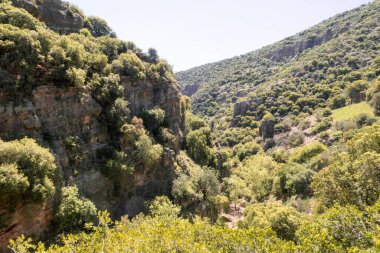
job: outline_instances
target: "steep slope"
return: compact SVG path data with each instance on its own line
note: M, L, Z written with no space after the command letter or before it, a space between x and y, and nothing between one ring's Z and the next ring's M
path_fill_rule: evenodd
M23 149L14 149L20 145L17 140L26 137L35 139L39 145L47 148L54 156L57 169L40 182L24 171L31 170L26 164L41 157L30 153L19 156L0 155L0 173L2 185L0 203L0 246L7 244L10 238L15 238L22 233L33 234L60 229L55 218L61 204L65 201L64 189L76 198L89 199L99 210L109 210L114 218L126 214L133 216L146 209L143 202L158 195L169 195L174 174L174 163L176 154L182 147L184 116L181 112L181 94L168 64L158 58L157 54L145 54L132 43L119 40L110 36L93 37L91 29L83 29L82 21L87 17L67 12L68 5L59 0L36 1L16 0L13 6L5 2L0 5L0 138L5 141L0 143L16 154L28 152ZM37 201L29 196L35 192L34 187L55 190L54 196ZM18 185L10 180L25 180L24 175L28 175L27 188L23 194L13 188ZM20 200L9 201L13 190ZM38 20L24 10L14 6L21 6L36 16ZM67 186L79 189L79 198L73 190ZM21 178L11 178L14 172ZM104 31L108 31L108 26L103 24Z
M247 110L251 110L257 121L263 116L262 106L276 116L284 116L292 112L307 112L318 107L323 107L345 88L345 80L356 71L362 72L364 80L370 75L369 81L374 78L370 68L375 64L374 60L378 55L380 29L379 25L380 1L376 1L351 11L340 14L296 35L274 44L244 55L194 68L187 71L180 72L176 75L185 95L191 96L194 112L208 116L220 116L226 113L231 116L235 115L246 114ZM235 103L235 112L232 112L232 107ZM254 101L249 97L256 97Z

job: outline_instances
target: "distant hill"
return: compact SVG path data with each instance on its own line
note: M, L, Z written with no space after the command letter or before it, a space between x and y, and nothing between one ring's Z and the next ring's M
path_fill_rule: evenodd
M191 96L194 112L206 116L227 116L250 115L259 121L267 110L278 118L292 114L297 115L302 112L311 113L314 109L328 105L345 91L346 87L355 80L364 80L371 83L379 73L375 73L375 60L379 55L380 27L380 1L375 1L371 3L335 16L309 29L276 43L246 54L214 63L208 64L177 73L177 78L185 95Z

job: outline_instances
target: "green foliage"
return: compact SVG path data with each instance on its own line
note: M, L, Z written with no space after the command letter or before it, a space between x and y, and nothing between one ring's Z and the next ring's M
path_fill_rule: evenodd
M191 158L196 162L201 165L205 165L206 166L211 164L214 160L214 151L212 147L213 145L212 140L211 133L209 128L204 127L193 131L189 132L186 138L186 144L187 150Z
M32 15L21 9L15 8L10 5L4 4L0 1L0 23L3 24L7 24L23 29L36 30L38 26L39 27L43 27L44 25L35 18Z
M232 175L227 179L228 191L231 199L237 199L244 198L249 201L252 200L256 200L261 201L270 194L271 191L273 178L272 179L271 173L276 169L277 165L272 158L267 156L261 155L255 155L257 156L252 156L245 160L242 165L236 168L232 171Z
M309 161L314 157L326 151L327 151L327 147L321 143L317 142L316 143L310 144L303 147L299 148L293 153L291 155L289 158L290 161L293 162L301 164L305 163Z
M262 150L260 145L255 142L249 142L237 147L237 155L241 161L253 155L255 155L260 151Z
M344 153L334 156L332 163L326 168L316 174L313 180L312 186L316 195L319 199L322 205L326 207L332 207L335 203L343 205L352 204L362 208L367 205L371 205L375 203L380 196L380 189L377 183L380 178L379 169L380 163L379 128L378 124L373 126L364 128L364 130L348 143L348 153Z
M204 119L203 119L200 117L189 112L186 112L186 122L188 130L188 131L192 131L197 130L199 129L207 126L207 124Z
M0 164L0 191L1 199L7 197L13 200L14 201L24 194L29 187L29 183L28 178L23 175L17 168L17 164Z
M145 67L143 63L135 54L131 53L124 53L119 55L117 59L113 61L112 66L113 71L118 74L128 76L136 80L144 79L145 77Z
M177 202L183 203L204 204L210 203L214 202L215 198L220 192L218 177L218 175L216 171L206 167L201 167L188 158L184 152L181 152L177 157L178 163L180 167L176 170L176 177L174 181L173 180L172 194Z
M161 145L157 144L153 144L153 143L149 136L145 135L141 135L135 144L136 146L135 155L137 162L141 164L147 169L152 169L153 165L157 164L160 160L163 153L163 149Z
M155 198L152 202L149 207L149 214L153 217L161 217L174 218L178 217L181 210L181 209L178 205L172 204L170 200L165 196L160 196Z
M285 242L275 236L274 232L268 229L253 228L247 229L232 229L224 227L213 226L206 220L197 218L192 222L179 218L166 218L161 216L149 217L145 217L139 216L131 221L124 219L120 222L113 224L109 218L107 213L99 213L99 226L92 226L93 232L88 234L84 233L72 234L62 237L62 244L55 244L51 245L47 248L41 244L39 245L37 251L41 253L60 252L143 252L151 253L156 252L219 252L223 253L232 252L290 252L295 250L293 242ZM12 241L11 247L23 253L30 252L28 249L37 248L37 246L31 245L31 241L21 238L16 241Z
M282 167L276 174L276 177L274 178L273 187L273 191L280 197L284 196L284 195L288 196L297 195L302 195L306 196L310 194L311 190L310 186L312 181L313 176L315 173L313 170L309 169L302 165L295 163L290 163Z
M146 110L144 111L141 116L143 120L145 128L150 131L157 135L160 127L164 124L165 118L165 112L163 109L156 107L153 108L148 110Z
M117 98L111 107L109 107L107 114L107 121L111 129L115 129L117 131L126 123L130 113L128 106L128 102L123 99L125 98Z
M244 211L245 220L239 225L242 227L253 227L266 228L270 227L275 231L280 238L287 240L295 240L295 234L300 226L303 219L302 215L295 210L295 209L291 207L287 207L277 203L270 203L266 205L262 204L257 204L249 205Z
M25 201L29 201L38 203L42 203L53 196L55 189L52 181L56 167L55 160L49 150L40 146L32 139L25 138L20 140L8 142L0 141L0 161L1 175L0 181L3 187L0 190L2 199L12 197Z
M355 81L349 85L347 91L349 96L353 102L357 102L355 100L355 97L359 95L360 92L365 92L368 86L368 83L362 80L358 80L356 81Z
M105 20L99 17L93 16L91 16L87 18L88 22L88 27L87 27L91 32L94 37L109 36L114 37L116 36L114 31L109 26Z
M380 116L380 93L376 93L373 97L373 102L374 112L376 116Z
M317 217L316 221L310 224L306 224L301 227L297 233L299 244L303 245L304 249L313 248L317 249L317 252L348 252L342 249L367 249L373 247L373 242L372 238L376 230L376 226L373 222L371 225L369 217L353 206L342 207L338 206L335 206L325 213ZM351 251L355 253L360 251Z
M84 198L80 197L77 187L73 186L68 187L63 187L61 190L61 198L59 206L55 215L55 221L57 225L57 229L62 232L70 232L79 231L83 229L85 224L89 222L94 221L96 216L96 208L92 202Z

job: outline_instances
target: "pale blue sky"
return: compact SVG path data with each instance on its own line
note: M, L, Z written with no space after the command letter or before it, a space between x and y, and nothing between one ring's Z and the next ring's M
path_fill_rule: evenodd
M110 25L116 32L120 39L136 42L137 46L145 50L151 47L156 48L161 58L167 59L176 72L203 64L220 60L249 52L294 34L338 13L357 7L362 4L370 2L369 0L132 0L68 0L80 7L88 15L97 15L107 20Z

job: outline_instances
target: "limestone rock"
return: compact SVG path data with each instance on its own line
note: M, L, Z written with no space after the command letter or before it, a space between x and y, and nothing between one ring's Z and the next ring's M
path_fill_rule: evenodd
M17 7L22 8L29 12L35 17L46 24L49 28L61 34L65 34L76 33L80 31L84 26L84 19L78 13L74 13L69 7L69 4L63 1L59 0L45 0L41 1L37 0L12 0L13 5Z

